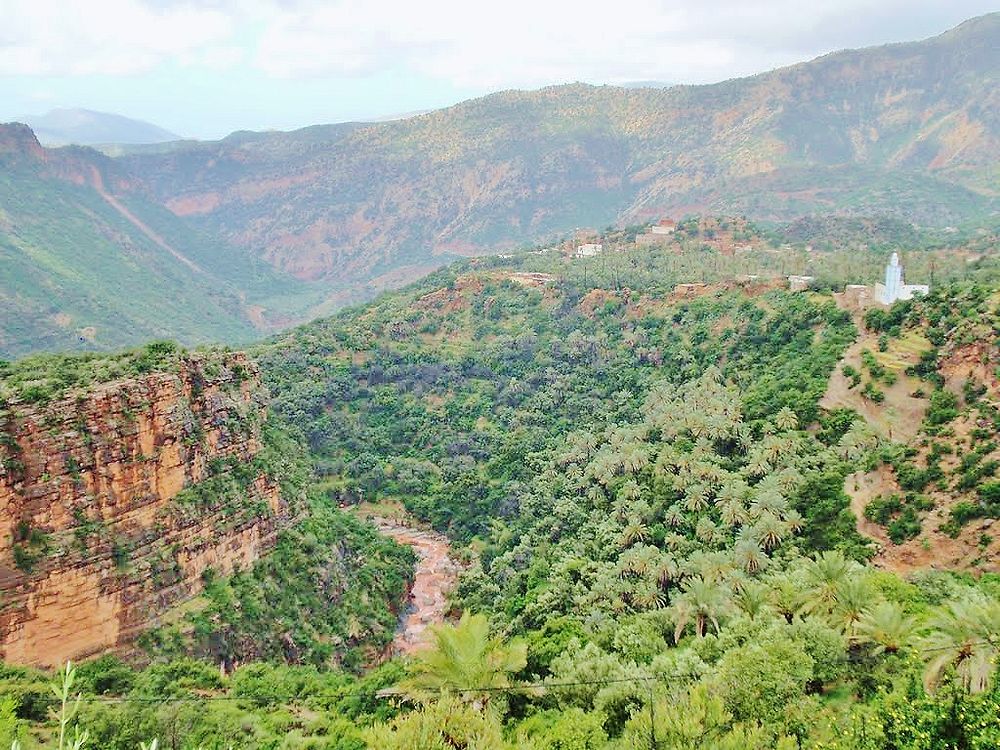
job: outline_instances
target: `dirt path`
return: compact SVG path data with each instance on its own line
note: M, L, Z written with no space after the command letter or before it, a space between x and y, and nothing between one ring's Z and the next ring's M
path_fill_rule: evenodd
M906 368L919 360L924 342L911 336L904 340L892 339L887 352L878 352L878 335L862 331L862 322L856 321L860 332L856 341L847 348L831 375L826 392L818 404L825 409L844 407L852 409L862 416L873 430L882 438L903 442L911 442L919 431L927 403L926 399L914 397L910 394L927 385L905 373ZM897 377L897 382L890 387L879 381L878 386L885 396L884 403L876 403L863 397L861 386L851 387L850 381L843 373L843 366L847 363L860 372L864 369L861 360L861 352L865 349L871 351L880 364ZM871 380L870 375L865 371L864 381Z
M392 653L397 654L410 654L426 645L429 635L428 626L444 622L448 607L447 596L456 584L461 567L450 555L449 540L443 535L434 531L408 526L395 519L373 516L370 519L380 532L399 543L412 547L417 555L414 583L410 593L409 604L402 618L392 645Z
M865 517L864 512L866 507L873 499L895 493L899 488L894 484L886 467L882 466L872 472L858 472L848 475L845 479L844 489L851 500L850 507L856 519L856 529L860 535L873 539L883 548L893 545L886 531L882 527Z
M100 196L120 214L137 228L148 238L162 249L197 273L204 274L204 270L193 261L167 243L165 239L147 225L105 189L102 175L95 166L92 170L92 184Z

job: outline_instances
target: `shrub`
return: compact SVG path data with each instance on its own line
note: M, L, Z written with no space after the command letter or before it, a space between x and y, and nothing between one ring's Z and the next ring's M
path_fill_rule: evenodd
M938 389L932 392L926 418L927 423L933 426L939 426L951 421L958 415L958 411L957 407L958 401L956 396L950 392L942 389Z
M862 391L863 396L875 403L882 403L885 398L884 392L874 385L874 381L867 381Z

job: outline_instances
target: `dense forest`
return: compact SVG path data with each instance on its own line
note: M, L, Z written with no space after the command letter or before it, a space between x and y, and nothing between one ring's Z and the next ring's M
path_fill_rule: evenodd
M202 606L146 636L134 664L109 655L52 673L0 665L0 747L205 748L624 750L630 748L986 749L1000 746L1000 575L930 570L903 576L872 564L876 546L857 531L844 479L861 467L887 466L917 487L935 443L948 444L958 419L975 418L980 443L997 438L997 408L973 381L956 397L938 367L962 340L982 342L991 367L999 325L995 265L988 259L947 258L932 249L908 258L908 281L934 272L940 292L861 317L839 307L827 291L859 276L875 278L885 257L869 250L811 252L764 246L730 257L701 246L701 227L681 225L677 251L652 248L571 261L555 251L460 263L370 304L300 327L252 350L271 393L274 425L270 443L307 494L310 511L254 569L208 582ZM399 500L413 516L447 534L466 565L453 599L453 620L434 629L432 647L410 658L383 658L394 624L391 606L408 584L412 556L351 513L350 505ZM912 372L927 402L920 452L882 437L856 412L819 406L837 364L862 330L891 342L918 329L933 345ZM42 357L4 366L3 397L41 399L173 356L163 346L112 358ZM968 504L955 523L999 515L1000 497L982 454L966 463ZM811 273L815 289L794 293L772 279L782 273ZM857 388L886 386L873 354ZM904 513L883 503L868 510L889 525ZM695 280L706 285L685 293L676 284ZM336 602L321 584L338 580Z

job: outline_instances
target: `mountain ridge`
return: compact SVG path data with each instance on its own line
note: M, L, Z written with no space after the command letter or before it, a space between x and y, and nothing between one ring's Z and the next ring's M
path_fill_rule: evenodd
M258 135L249 149L227 139L165 154L136 154L122 157L123 166L173 211L238 244L260 246L267 262L302 279L347 278L365 280L403 263L432 262L443 254L469 255L500 250L585 226L628 223L690 212L745 213L756 219L787 220L813 211L884 213L927 225L955 224L996 214L1000 189L994 167L1000 140L996 86L1000 13L969 21L931 40L839 52L756 76L707 85L644 89L568 84L531 91L507 90L403 120Z
M139 185L114 160L88 147L74 146L51 149L43 148L27 124L0 124L0 252L5 271L0 303L0 356L16 356L40 349L109 349L154 338L176 338L192 343L247 341L272 327L271 316L280 321L281 305L268 303L268 298L291 292L300 297L302 285L275 273L243 249L228 246L190 227L146 196Z

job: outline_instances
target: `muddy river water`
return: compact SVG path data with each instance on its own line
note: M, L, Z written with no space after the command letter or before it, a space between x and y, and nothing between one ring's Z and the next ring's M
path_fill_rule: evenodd
M450 547L447 537L435 531L408 526L396 520L382 517L371 517L371 522L385 535L400 543L411 547L417 555L414 583L410 595L408 607L402 618L392 645L393 652L397 654L411 654L426 644L430 635L427 627L443 622L448 608L447 597L456 584L461 567L450 555Z

